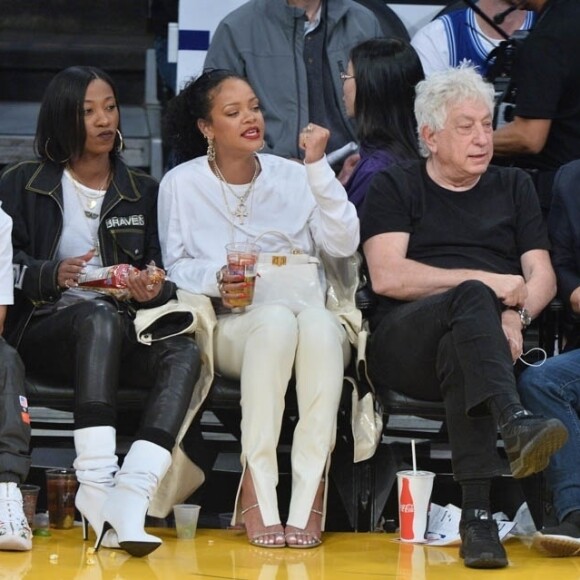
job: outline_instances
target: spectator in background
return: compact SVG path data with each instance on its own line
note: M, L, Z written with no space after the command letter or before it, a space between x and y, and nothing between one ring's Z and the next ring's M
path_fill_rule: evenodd
M556 170L564 164L580 157L580 35L577 28L580 18L580 2L573 0L507 0L509 4L533 10L537 13L537 23L518 49L512 72L512 80L516 89L514 120L494 132L494 153L515 165L537 170L536 185L542 206L546 211L550 205L552 183Z
M351 49L364 40L382 36L381 26L374 14L353 0L250 0L221 20L214 34L205 61L205 68L229 69L247 78L260 100L266 122L265 151L286 157L301 158L304 153L298 148L300 130L310 122L328 128L331 135L325 152L332 152L356 140L355 130L342 105L342 88L340 73L345 71Z
M164 93L162 100L165 102L174 96L176 92L177 63L168 62L168 24L172 22L178 22L178 12L179 0L150 0L149 11L149 28L154 35L154 44L158 74L162 82Z
M32 549L32 533L23 510L23 499L18 485L25 482L30 466L29 448L30 444L30 420L24 385L24 368L18 353L0 336L0 366L1 370L0 391L0 550L26 551ZM12 246L11 239L12 221L8 215L0 209L0 335L3 333L8 304L13 304L13 293Z
M351 52L346 72L342 74L344 99L347 115L355 120L360 148L360 158L345 186L351 202L356 206L359 213L371 180L376 173L401 160L408 159L419 159L415 119L413 109L416 84L424 78L421 63L415 51L407 41L395 38L379 38L366 41L356 46Z
M436 71L457 66L466 60L472 63L483 76L487 74L489 66L487 60L488 56L505 38L469 6L448 13L438 17L417 31L411 42L419 54L426 76ZM534 13L521 10L517 10L506 15L500 26L509 38L518 30L530 30L534 21ZM478 0L477 5L483 13L491 18L510 7L506 0Z
M523 403L532 411L556 417L567 427L570 438L561 450L553 455L545 472L547 484L552 493L552 504L558 521L557 525L547 527L535 534L533 545L552 556L567 556L580 555L580 430L580 349L576 349L547 360L542 366L526 369L519 378L518 386ZM580 311L580 159L563 166L557 174L554 183L553 199L548 219L552 248L553 262L557 277L559 294L569 310L578 318Z
M544 469L551 454L563 445L568 434L560 421L532 415L521 405L512 366L522 352L524 329L555 295L555 278L549 259L547 234L531 179L522 170L489 166L493 152L492 141L493 88L471 67L438 71L417 85L415 108L421 148L427 159L393 166L375 177L367 194L361 222L361 237L377 305L370 322L372 335L367 352L368 372L378 391L389 388L419 399L444 401L455 478L462 488L461 543L460 554L468 568L498 568L508 566L507 557L491 514L490 487L492 477L505 473L496 451L498 426L514 478L520 478Z

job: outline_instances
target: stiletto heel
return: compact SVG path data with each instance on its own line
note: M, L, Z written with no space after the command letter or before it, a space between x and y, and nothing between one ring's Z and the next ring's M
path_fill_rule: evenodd
M97 537L101 534L102 522L101 512L109 493L102 489L81 484L79 487L75 500L75 504L81 516L83 536L83 541L88 541L89 537L89 528L93 529ZM120 547L116 535L113 530L102 539L102 546L106 548L119 549Z
M136 440L132 446L115 478L115 486L109 494L100 514L103 522L99 537L95 546L95 550L99 549L106 532L116 533L120 547L133 556L142 557L152 552L162 544L162 539L146 533L144 526L150 498L154 496L155 490L171 464L171 455L168 450L146 440Z
M110 523L105 521L101 532L98 536L94 547L95 551L96 551L100 548L102 541L104 538L108 530L112 529L112 527Z

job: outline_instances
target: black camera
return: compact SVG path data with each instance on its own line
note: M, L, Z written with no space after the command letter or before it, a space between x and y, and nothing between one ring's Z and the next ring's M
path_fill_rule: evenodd
M522 44L530 31L525 30L518 30L508 39L503 41L487 55L487 62L490 63L486 76L486 80L494 85L495 91L495 97L494 120L493 124L495 129L513 120L517 88L512 79L512 70L516 55Z
M462 1L492 27L504 40L488 54L486 61L488 65L487 73L485 79L494 85L495 91L495 101L493 127L495 129L512 121L514 116L515 98L517 89L512 80L512 69L517 53L528 34L529 30L518 30L510 37L500 26L508 15L521 7L521 1L511 5L504 11L490 17L479 8L476 0L464 0Z

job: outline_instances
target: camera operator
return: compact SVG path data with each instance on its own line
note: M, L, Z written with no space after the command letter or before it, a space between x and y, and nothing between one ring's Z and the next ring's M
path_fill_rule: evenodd
M534 13L521 10L509 10L508 0L478 0L476 7L471 6L475 2L465 2L466 6L440 15L417 31L413 37L411 43L419 55L426 77L436 71L458 66L464 60L470 61L484 77L488 73L490 53L503 41L508 39L517 31L528 31L534 22Z
M580 157L580 35L578 31L580 20L580 2L576 0L506 0L511 5L519 9L529 9L538 13L536 24L516 52L512 72L512 80L515 87L514 119L494 132L494 150L496 157L506 157L510 164L533 169L536 174L536 184L542 205L545 210L549 208L552 183L556 170L567 162Z

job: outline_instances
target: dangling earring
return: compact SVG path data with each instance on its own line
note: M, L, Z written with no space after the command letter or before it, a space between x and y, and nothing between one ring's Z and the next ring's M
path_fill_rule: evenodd
M259 149L259 151L262 151L265 147L266 144L264 139Z
M207 157L209 162L214 162L215 160L216 154L214 145L214 141L211 137L207 137L208 146L207 147Z
M118 128L116 131L119 139L119 144L116 149L117 154L118 153L121 153L123 150L124 146L124 142L122 134Z

